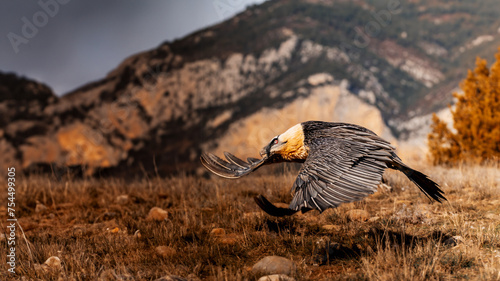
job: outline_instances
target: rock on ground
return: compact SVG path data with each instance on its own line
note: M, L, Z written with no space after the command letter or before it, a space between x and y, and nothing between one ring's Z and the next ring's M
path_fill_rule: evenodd
M216 237L222 237L226 235L226 233L224 229L222 228L215 228L211 230L210 235Z
M350 248L344 246L336 242L331 241L329 237L322 237L316 241L316 246L313 252L314 262L320 265L326 264L329 261L336 259L340 259L345 258L349 256L355 256L356 254L354 250Z
M50 256L44 263L45 264L34 264L34 268L37 273L43 274L49 272L59 271L62 269L62 265L61 261L58 257L54 256Z
M129 203L130 199L128 195L126 194L121 195L117 196L115 200L117 204L124 205L128 203Z
M295 275L296 271L296 266L293 261L283 257L277 256L267 256L262 259L255 264L252 268L252 273L256 275L261 275L259 276L265 275L282 274L286 275L291 276Z
M449 238L444 241L443 242L444 245L449 246L456 246L458 243L463 242L463 238L460 236L454 236Z
M46 211L47 209L47 207L43 204L39 202L36 203L35 211L36 213L40 213Z
M262 276L262 277L257 280L259 281L295 281L295 279L286 275L280 274L272 274L274 275L270 275Z
M58 270L62 268L61 260L57 257L55 256L51 256L46 260L44 264L53 269L54 269Z
M325 230L332 231L337 231L341 230L342 227L339 225L324 225L321 227Z
M162 221L165 220L168 216L168 212L158 207L153 207L149 212L146 218L148 220Z
M170 257L175 256L175 255L177 252L174 248L167 246L159 246L155 248L156 253L161 256L164 257Z

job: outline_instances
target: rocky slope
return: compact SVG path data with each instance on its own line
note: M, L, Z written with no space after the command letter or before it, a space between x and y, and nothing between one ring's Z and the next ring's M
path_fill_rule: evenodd
M85 174L117 174L130 175L153 171L163 174L194 170L199 167L198 158L201 150L219 151L228 150L246 156L253 156L269 139L295 123L312 119L352 122L367 126L388 139L412 136L411 118L422 118L434 110L442 108L450 101L450 93L465 72L464 66L474 62L466 59L476 54L493 54L494 47L500 45L500 39L494 26L500 26L499 11L492 9L483 16L484 5L469 6L459 2L454 6L439 2L415 1L403 2L395 9L374 1L304 1L279 0L255 6L223 23L200 31L174 42L167 42L152 50L129 57L103 79L84 86L58 99L45 86L3 74L1 91L9 93L20 91L28 96L24 100L15 95L2 95L0 106L8 113L2 122L0 150L6 152L1 165L15 165L28 170L37 167L52 171L62 167L82 168ZM489 34L487 39L478 39L477 32ZM455 25L461 26L453 34L448 31ZM390 21L381 21L381 17L390 15ZM378 23L379 31L369 29Z

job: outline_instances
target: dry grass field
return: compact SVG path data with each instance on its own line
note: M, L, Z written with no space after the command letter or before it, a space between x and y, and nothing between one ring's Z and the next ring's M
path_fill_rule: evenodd
M430 202L402 173L386 171L387 185L363 201L344 205L320 214L316 211L285 218L274 218L263 213L252 200L255 195L262 194L274 202L289 202L291 198L289 191L296 173L285 168L274 176L261 171L239 180L185 176L166 178L146 178L135 181L64 178L60 180L39 176L17 176L16 211L25 235L17 228L17 274L15 278L7 274L7 261L4 249L0 257L0 280L152 280L169 274L181 276L189 280L257 280L249 269L261 258L271 255L283 256L293 261L297 265L296 280L446 280L451 279L500 280L500 167L463 166L458 168L427 167L415 165L441 184L449 201L442 204ZM7 192L0 196L0 218L2 230L6 230ZM167 211L166 217L159 220L146 219L152 207L158 207ZM40 266L51 256L57 256L61 261L61 268ZM7 248L6 239L0 241L1 249Z

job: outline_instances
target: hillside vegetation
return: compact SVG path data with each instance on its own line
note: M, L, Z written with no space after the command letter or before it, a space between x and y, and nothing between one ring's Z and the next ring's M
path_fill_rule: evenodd
M492 67L488 67L486 60L478 58L476 62L476 68L468 73L467 78L460 84L464 94L453 93L458 102L452 111L454 132L452 132L448 125L434 114L431 134L428 137L431 156L435 164L448 164L455 165L461 162L469 162L482 163L490 161L500 161L500 117L498 113L500 109L500 48Z

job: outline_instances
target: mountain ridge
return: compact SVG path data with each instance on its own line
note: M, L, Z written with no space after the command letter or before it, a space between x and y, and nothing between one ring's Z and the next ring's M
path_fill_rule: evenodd
M162 174L196 170L199 166L197 157L202 150L217 150L219 142L229 146L225 150L237 150L237 146L255 147L274 135L263 134L250 140L237 140L228 136L237 124L251 124L252 116L267 109L275 119L279 112L288 112L299 101L306 102L310 100L313 111L335 111L320 116L313 112L302 111L274 126L276 130L316 116L334 121L348 121L363 123L363 119L336 112L355 112L359 108L377 109L376 117L378 132L394 139L412 135L412 129L404 126L408 121L445 107L451 100L450 90L458 85L462 66L472 64L454 54L489 54L489 50L500 45L500 38L490 26L500 26L499 17L474 18L484 4L474 8L465 3L450 8L442 1L401 1L402 12L392 15L391 22L370 38L370 43L363 48L352 48L357 30L376 20L375 14L380 14L388 8L375 1L313 1L282 0L267 2L249 9L224 22L193 33L181 39L163 43L156 48L130 56L102 79L80 87L51 103L42 105L45 132L25 130L21 125L22 121L35 127L35 120L13 120L21 128L18 132L3 134L2 145L15 151L14 156L21 167L28 170L41 165L81 167L86 174L126 174L157 171ZM452 39L460 44L454 47L445 40L449 27L458 24L462 27ZM481 21L491 34L478 41L487 31L474 31L474 23ZM467 18L461 8L471 9ZM423 27L434 26L434 34ZM326 95L318 95L320 91L328 91ZM267 122L257 122L261 128ZM354 105L350 109L347 100Z

